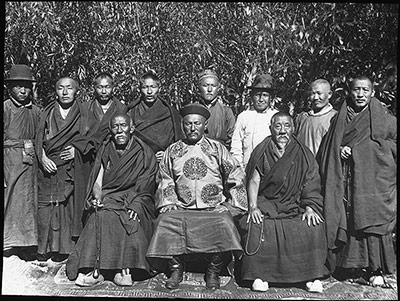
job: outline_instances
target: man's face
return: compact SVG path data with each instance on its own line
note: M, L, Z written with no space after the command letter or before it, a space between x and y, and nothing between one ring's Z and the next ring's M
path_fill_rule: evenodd
M272 138L275 143L283 144L287 144L291 139L293 132L293 119L288 116L278 116L273 119L273 122L270 127Z
M75 81L73 79L69 78L63 78L58 81L58 82L56 86L56 92L58 96L58 101L62 104L67 104L72 102L75 100L75 96L77 92L77 85Z
M350 94L354 105L357 110L357 111L361 111L362 109L368 105L371 99L374 95L374 92L371 81L366 79L364 80L358 80L356 79L353 84L351 90Z
M29 81L10 81L9 86L9 90L12 97L16 100L21 103L25 103L28 99L33 87L31 82Z
M199 89L200 95L206 104L208 104L212 102L218 95L220 88L220 84L217 78L213 77L205 77L200 81L199 85Z
M183 130L189 144L194 144L196 143L203 137L206 126L206 119L202 115L196 114L188 114L183 117Z
M331 90L328 84L319 83L311 86L310 97L312 108L315 112L319 111L329 104L329 99L331 98L332 94Z
M152 103L154 103L157 99L160 88L158 83L151 78L146 78L141 86L141 91L143 95L145 102Z
M133 133L133 128L130 123L129 119L123 116L116 116L111 120L110 127L112 138L116 145L117 146L122 148L126 146L130 139L132 131Z
M253 106L256 111L259 112L263 112L269 107L270 103L271 96L269 92L257 89L253 89L251 92L251 98L253 102Z
M108 77L103 77L105 78L100 78L96 80L94 88L95 88L95 96L98 101L103 104L105 104L109 102L113 95L113 91L114 87L113 88L112 80Z

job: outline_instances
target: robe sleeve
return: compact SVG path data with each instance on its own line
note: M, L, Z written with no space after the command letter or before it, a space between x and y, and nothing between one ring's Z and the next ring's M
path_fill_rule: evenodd
M220 169L223 180L224 194L227 199L227 203L233 207L240 210L247 211L248 205L247 198L247 194L245 186L245 180L243 168L240 165L233 157L229 151L220 143L218 151L220 155Z
M167 205L174 204L178 204L179 202L178 197L176 193L176 187L173 174L173 168L171 158L171 147L168 147L164 153L163 157L160 163L157 177L160 181L156 192L155 199L156 210L157 210Z
M231 108L229 107L225 107L225 112L227 128L227 139L225 143L226 144L228 149L230 149L231 145L232 138L235 126L236 119Z
M321 216L323 216L323 198L321 194L321 183L320 176L318 170L318 166L314 158L310 158L310 164L307 172L305 176L303 188L301 192L300 201L300 207L304 208L308 205L310 207Z
M237 120L235 126L232 138L231 149L231 153L236 160L238 161L241 166L243 166L243 142L244 134L242 116L244 115L239 115Z

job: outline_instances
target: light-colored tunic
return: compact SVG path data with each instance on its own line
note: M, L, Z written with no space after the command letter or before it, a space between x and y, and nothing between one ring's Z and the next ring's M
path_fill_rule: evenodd
M231 152L234 158L241 164L243 168L246 168L247 163L254 148L264 139L271 134L269 126L270 126L271 118L279 110L273 109L268 109L262 113L252 110L243 111L238 115L232 139Z
M329 128L331 118L338 112L332 107L331 103L326 106L320 112L316 113L312 110L306 112L302 112L296 119L296 137L308 147L312 152L316 156L323 137L327 132Z

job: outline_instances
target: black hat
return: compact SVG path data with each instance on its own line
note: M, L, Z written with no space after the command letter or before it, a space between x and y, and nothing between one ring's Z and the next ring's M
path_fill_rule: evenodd
M203 105L199 103L191 103L182 108L180 111L181 116L183 117L189 114L198 114L205 117L206 119L206 120L210 117L210 113L206 106Z
M19 64L12 66L10 71L9 74L9 78L3 80L6 82L11 81L24 81L37 82L33 78L31 70L27 65Z
M263 74L261 75L257 75L255 78L252 86L248 86L247 88L252 89L265 90L269 91L273 91L274 90L273 85L273 79L271 75L267 74Z

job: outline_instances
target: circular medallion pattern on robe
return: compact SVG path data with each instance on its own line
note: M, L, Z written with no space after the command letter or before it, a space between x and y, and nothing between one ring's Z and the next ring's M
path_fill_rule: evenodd
M183 168L183 172L186 177L187 178L191 180L199 180L203 178L207 175L207 167L204 161L200 158L196 157L192 157L187 160L184 164Z
M201 191L201 198L204 203L211 206L215 205L221 202L222 200L222 195L218 192L220 192L218 185L214 184L208 184L204 186Z
M189 186L185 185L178 185L177 188L178 194L180 198L184 200L185 203L190 203L190 202L192 198L192 194L190 189Z

